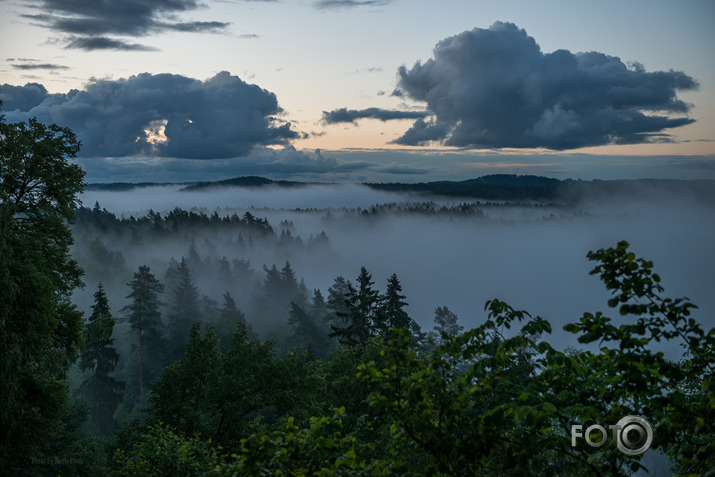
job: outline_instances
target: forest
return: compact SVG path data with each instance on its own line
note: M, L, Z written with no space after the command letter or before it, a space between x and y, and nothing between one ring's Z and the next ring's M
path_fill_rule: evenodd
M572 439L572 425L613 424L626 415L644 416L653 428L652 448L676 475L715 475L715 329L695 316L712 305L666 294L659 266L622 238L588 250L582 241L564 246L595 223L609 240L614 234L632 235L639 244L654 233L627 207L592 199L622 190L623 184L577 184L533 177L491 176L463 184L332 186L244 178L217 184L87 186L81 169L72 161L80 146L71 130L36 122L9 124L0 119L0 321L1 359L0 468L9 475L632 475L654 461L620 452L615 432L600 449ZM539 276L573 282L570 253L578 253L588 265L584 275L599 278L602 289L593 295L549 284L559 298L535 300L537 309L546 301L564 314L548 320L490 296L474 308L467 270L479 268L481 292L522 298L541 291L533 276L525 287L519 280L538 262ZM689 219L685 243L674 225L665 246L709 243L712 211L712 183L655 183L657 194L669 205L687 189L687 214L659 203L648 224ZM290 206L241 203L234 188L264 190L274 199L284 194L354 193L366 203ZM708 290L705 274L695 271L675 286ZM653 200L649 183L630 184L625 194ZM540 263L524 242L550 244ZM152 201L160 199L190 205L152 208ZM708 252L693 246L674 261ZM597 299L607 311L587 311ZM457 295L471 297L453 305L449 298ZM504 259L495 244L503 244L510 258ZM527 295L508 294L513 286Z

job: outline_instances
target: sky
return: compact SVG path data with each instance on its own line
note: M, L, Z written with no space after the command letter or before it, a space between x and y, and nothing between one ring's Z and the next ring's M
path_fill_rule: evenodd
M715 42L715 2L706 0L666 1L649 0L585 2L562 1L282 0L102 0L0 0L0 97L6 122L24 121L32 117L70 127L83 143L78 159L90 182L219 180L242 175L309 181L422 182L432 180L462 180L494 173L534 174L564 179L715 178L715 63L710 55Z

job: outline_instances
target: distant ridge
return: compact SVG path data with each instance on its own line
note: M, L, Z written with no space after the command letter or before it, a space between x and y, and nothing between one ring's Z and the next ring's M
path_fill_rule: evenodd
M630 180L590 180L586 181L569 179L562 180L534 175L493 174L461 181L438 181L414 183L364 183L365 186L376 190L431 196L442 196L489 200L515 200L519 201L538 200L547 200L576 202L587 197L608 196L618 192L637 196L645 188L662 192L686 192L704 201L715 203L715 180L640 179ZM243 176L219 181L172 183L147 182L134 184L125 182L92 184L86 186L85 190L128 191L137 188L156 186L180 186L182 191L208 191L213 189L234 187L247 188L277 187L282 188L297 188L315 185L335 185L327 182L303 182L283 180L273 180L258 176Z
M260 187L269 186L292 187L300 187L309 185L313 185L313 183L300 182L283 180L276 181L258 176L243 176L220 181L191 183L180 190L186 191L205 190L205 189L223 187Z
M366 183L367 186L377 190L419 193L444 196L453 196L488 199L505 200L556 199L559 195L560 188L563 182L557 179L530 175L500 174L494 174L462 181L438 181L412 184L398 183Z
M85 186L85 190L92 191L102 190L109 191L128 191L137 188L160 186L175 185L177 184L167 183L147 182L139 183L117 182L115 183L90 183Z

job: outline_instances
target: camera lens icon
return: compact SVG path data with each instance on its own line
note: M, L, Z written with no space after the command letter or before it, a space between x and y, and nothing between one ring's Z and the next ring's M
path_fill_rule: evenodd
M653 438L653 433L652 428L646 419L636 416L627 416L620 419L616 425L615 441L618 449L625 455L634 456L644 453L651 445Z

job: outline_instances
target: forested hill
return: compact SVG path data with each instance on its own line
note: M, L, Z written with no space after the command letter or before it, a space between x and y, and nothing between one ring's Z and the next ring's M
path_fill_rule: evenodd
M688 193L704 201L715 202L715 180L640 179L636 180L578 180L568 179L562 180L540 176L507 174L494 174L461 181L440 181L413 183L365 183L364 185L376 190L407 193L429 196L441 196L482 199L487 200L562 200L573 202L588 197L609 196L615 193L630 195L637 195L645 189L669 192ZM143 187L162 185L181 186L181 191L208 191L213 189L230 187L253 188L273 187L286 188L296 188L314 185L327 185L327 183L274 180L257 176L244 176L218 181L175 183L107 183L89 184L85 190L125 191Z
M506 174L497 174L461 181L440 181L410 184L404 183L373 183L365 185L378 190L423 194L427 195L472 198L491 200L557 200L576 201L589 197L609 196L615 193L630 195L638 195L644 190L656 190L664 192L688 193L704 201L715 202L715 180L640 179L636 180L592 180L588 181L568 179L562 180L539 176Z
M441 196L451 196L501 200L556 199L560 194L560 189L563 184L560 180L546 177L526 175L496 174L462 181L439 181L413 184L401 183L370 183L366 185L374 189L387 191L417 193Z

